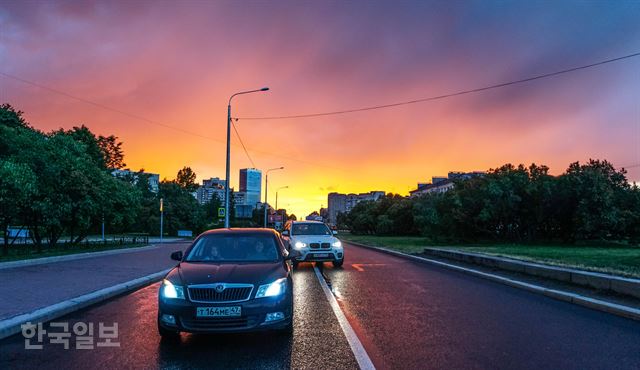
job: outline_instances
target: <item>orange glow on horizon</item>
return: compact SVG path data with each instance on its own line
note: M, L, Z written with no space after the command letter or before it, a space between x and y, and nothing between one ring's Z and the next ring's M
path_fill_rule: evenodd
M234 97L232 108L233 117L271 116L341 110L422 98L512 80L626 53L632 43L611 43L605 49L602 32L640 36L636 23L617 18L577 18L578 11L551 19L540 14L535 20L528 9L517 8L499 21L487 15L486 23L462 22L467 13L446 7L439 12L377 4L355 11L348 5L291 4L242 6L234 3L149 6L107 3L98 5L46 5L28 17L1 17L23 20L21 24L0 23L0 70L128 114L105 109L0 76L0 103L8 102L24 112L31 125L44 131L84 124L97 134L116 135L124 144L126 167L159 173L161 178L174 179L179 168L190 166L196 173L198 182L210 177L224 178L227 100L235 92L269 86L271 91ZM328 192L354 193L381 190L405 195L419 183L452 171L486 170L506 163L547 164L555 175L564 171L569 163L594 158L610 160L616 167L640 164L640 114L637 107L638 60L629 60L618 64L517 86L449 99L374 111L305 119L254 121L241 119L235 123L258 169L284 166L286 170L270 173L269 202L274 204L276 187L290 186L279 193L278 205L301 217L326 205ZM237 189L239 168L253 167L232 131L231 185ZM589 49L559 47L588 36L589 29L598 30L598 43ZM631 181L640 181L640 167L634 167L627 174ZM542 22L548 22L553 36L540 31ZM571 22L581 25L572 31L563 26Z

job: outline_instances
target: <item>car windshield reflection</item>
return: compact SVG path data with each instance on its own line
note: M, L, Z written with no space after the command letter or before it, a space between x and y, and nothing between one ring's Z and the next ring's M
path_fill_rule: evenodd
M316 224L309 223L307 224L303 223L299 223L292 226L292 235L332 235L331 231L327 227L326 225L320 223Z
M199 239L191 250L185 261L190 262L204 262L219 263L223 262L248 263L275 262L278 260L278 256L276 243L273 237L265 236L232 236L206 235Z

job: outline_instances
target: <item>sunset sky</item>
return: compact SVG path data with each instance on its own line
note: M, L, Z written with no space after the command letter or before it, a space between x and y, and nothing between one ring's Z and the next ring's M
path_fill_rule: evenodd
M161 178L173 179L180 168L190 165L201 179L224 176L227 100L234 92L268 86L271 91L234 98L233 117L283 116L350 109L429 97L538 75L640 52L640 1L413 1L317 1L105 2L0 1L0 71L95 103L84 102L0 75L0 103L8 102L22 111L33 126L44 131L84 124L100 135L116 134L124 143L127 167L161 174ZM270 189L288 185L280 194L279 205L300 216L327 205L327 192L361 192L376 190L406 194L419 183L451 171L485 170L505 163L548 164L555 175L562 172L570 162L592 158L608 159L618 166L640 165L640 56L581 71L471 95L380 110L315 118L280 120L239 120L236 124L257 168L286 167L270 175ZM252 166L235 137L232 152L232 185L237 188L238 169ZM629 180L640 181L640 166L629 168Z

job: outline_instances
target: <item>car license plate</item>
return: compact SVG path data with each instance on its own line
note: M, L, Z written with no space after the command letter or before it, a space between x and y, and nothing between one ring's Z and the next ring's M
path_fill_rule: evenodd
M327 253L316 253L315 256L317 258L326 258L330 255Z
M241 316L241 306L231 306L229 307L197 307L196 317L236 317Z

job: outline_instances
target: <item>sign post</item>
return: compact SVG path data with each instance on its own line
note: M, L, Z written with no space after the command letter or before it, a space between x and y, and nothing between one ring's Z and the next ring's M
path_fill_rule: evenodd
M163 243L163 198L160 198L160 243Z
M225 219L226 221L226 209L223 207L219 207L218 210L218 218L221 219Z

